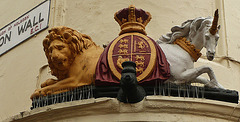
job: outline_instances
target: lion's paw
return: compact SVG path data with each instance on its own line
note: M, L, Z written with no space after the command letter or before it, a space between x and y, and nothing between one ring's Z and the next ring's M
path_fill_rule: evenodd
M47 86L55 84L57 81L58 80L52 79L47 79L46 81L41 84L41 88L43 88Z
M32 94L30 98L32 99L37 98L41 96L46 96L48 92L49 91L45 91L47 90L43 88L39 89L36 89L34 93Z

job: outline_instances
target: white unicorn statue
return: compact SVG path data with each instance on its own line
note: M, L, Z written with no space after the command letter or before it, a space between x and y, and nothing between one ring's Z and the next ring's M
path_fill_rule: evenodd
M170 65L170 69L171 77L166 81L178 84L183 84L199 83L203 84L208 87L215 88L219 88L224 89L224 87L217 82L216 77L213 71L210 67L206 66L202 66L194 69L194 62L196 62L201 55L200 51L205 47L206 51L207 59L211 61L214 59L215 51L219 37L219 33L220 25L218 27L218 9L215 12L214 18L210 17L204 18L202 17L191 20L186 21L180 26L175 26L171 28L172 33L167 34L162 36L157 42L163 50ZM199 76L204 73L208 73L209 79Z

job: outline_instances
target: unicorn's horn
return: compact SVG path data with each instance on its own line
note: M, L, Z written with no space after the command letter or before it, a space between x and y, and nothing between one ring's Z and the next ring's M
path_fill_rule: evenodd
M217 31L218 19L219 18L218 9L215 11L214 17L211 28L209 30L212 35L215 35Z

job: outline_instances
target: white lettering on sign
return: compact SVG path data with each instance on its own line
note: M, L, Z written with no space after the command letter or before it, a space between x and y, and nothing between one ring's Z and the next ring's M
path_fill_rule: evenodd
M47 0L41 3L37 6L20 17L12 22L1 29L0 30L0 56L5 53L9 50L16 46L22 42L48 27L49 16L50 6L50 0Z

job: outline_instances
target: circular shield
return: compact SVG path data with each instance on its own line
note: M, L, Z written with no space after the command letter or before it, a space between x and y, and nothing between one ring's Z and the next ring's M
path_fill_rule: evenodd
M142 34L138 33L128 33L121 35L114 40L113 41L108 51L108 60L109 66L114 75L120 80L121 78L121 72L123 68L121 65L124 61L132 61L136 63L137 80L140 81L147 77L147 76L151 74L154 68L156 60L156 51L155 46L150 38Z

